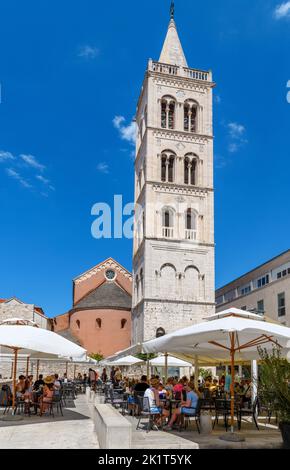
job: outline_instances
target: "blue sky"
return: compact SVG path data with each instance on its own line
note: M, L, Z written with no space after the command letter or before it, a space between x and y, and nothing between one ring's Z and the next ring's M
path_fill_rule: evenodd
M112 204L114 194L123 194L124 204L133 201L132 121L148 58L158 59L169 21L169 0L123 1L101 2L93 0L71 1L2 0L0 23L0 79L2 92L0 110L0 174L1 244L0 298L15 296L43 307L49 316L62 313L71 307L73 278L111 255L131 271L132 245L130 240L96 240L91 236L92 204L102 201ZM290 107L286 99L287 83L290 79L290 2L270 0L206 0L199 2L188 0L176 0L176 22L189 65L193 68L212 69L216 83L214 111L215 143L216 280L218 287L290 247L289 239ZM123 116L123 120L113 123L115 116Z

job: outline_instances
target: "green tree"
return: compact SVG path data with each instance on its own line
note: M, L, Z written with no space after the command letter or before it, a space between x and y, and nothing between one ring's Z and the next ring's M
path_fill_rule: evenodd
M100 353L92 353L94 354L90 354L89 357L99 362L103 360L104 358L104 356Z

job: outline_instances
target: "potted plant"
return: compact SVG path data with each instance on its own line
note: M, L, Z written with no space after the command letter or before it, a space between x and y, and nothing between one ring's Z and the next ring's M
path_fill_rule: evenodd
M290 449L290 364L287 359L282 358L281 355L280 350L274 348L272 353L270 355L267 351L260 348L259 352L262 362L260 369L260 375L259 392L268 403L272 403L272 409L277 415L279 423L279 427L282 435L284 446L285 448Z

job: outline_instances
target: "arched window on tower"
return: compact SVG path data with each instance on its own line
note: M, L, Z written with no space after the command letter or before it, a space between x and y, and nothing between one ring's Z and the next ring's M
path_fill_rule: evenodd
M126 319L122 319L121 322L121 329L124 329L127 323L127 320Z
M161 159L161 181L164 182L174 182L175 178L175 161L176 157L175 153L169 150L167 150L162 152Z
M196 212L192 209L188 209L185 215L186 219L185 224L186 229L185 230L185 239L188 240L196 240L197 238L197 216Z
M97 320L96 318L96 327L99 329L101 329L102 325L102 321L99 317Z
M198 104L196 101L192 100L187 100L184 105L184 130L187 132L196 133L197 131Z
M184 163L184 183L188 185L196 186L197 184L197 165L198 157L194 154L189 154L185 156Z
M80 329L80 320L77 320L76 323L78 329Z
M168 129L174 129L175 127L175 115L176 103L174 98L170 96L166 96L162 98L161 103L161 128Z
M165 238L173 238L174 234L174 211L170 208L164 208L162 212L162 236Z

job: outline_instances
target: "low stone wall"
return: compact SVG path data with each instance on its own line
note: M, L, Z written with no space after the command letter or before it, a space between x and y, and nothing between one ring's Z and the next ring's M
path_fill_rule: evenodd
M94 407L93 418L95 429L101 449L132 449L132 426L127 419L120 414L117 410L110 405L106 404L96 404Z

